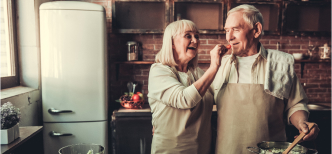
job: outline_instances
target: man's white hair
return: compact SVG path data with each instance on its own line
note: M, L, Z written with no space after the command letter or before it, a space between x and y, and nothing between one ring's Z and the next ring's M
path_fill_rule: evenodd
M262 31L261 35L265 34L263 29L264 25L263 17L259 10L255 7L251 5L246 4L242 4L230 10L227 14L227 16L231 14L231 13L238 12L242 12L243 14L243 18L247 24L248 24L250 28L254 28L253 27L256 23L260 22L262 26Z

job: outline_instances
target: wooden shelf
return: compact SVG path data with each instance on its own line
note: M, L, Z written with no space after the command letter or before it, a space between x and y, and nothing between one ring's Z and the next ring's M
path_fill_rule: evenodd
M331 59L316 59L312 60L306 59L308 60L295 60L295 63L301 63L301 79L303 76L304 67L305 63L330 63L331 61Z
M147 64L149 65L155 63L154 61L123 61L119 62L112 62L117 65L120 64L130 64L139 65L143 65ZM199 64L209 64L210 62L210 60L205 60L201 61L198 61Z
M141 65L145 65L145 64L149 65L154 63L154 61L123 61L119 62L112 62L115 64L128 64ZM315 60L295 60L295 63L320 63L331 62L331 59L319 59ZM200 64L209 64L210 62L210 60L202 60L197 62Z
M153 61L123 61L119 62L112 62L115 64L152 64L155 62Z
M331 59L318 59L314 60L295 60L296 63L318 63L331 62Z
M154 63L154 61L122 61L120 62L114 62L112 63L116 65L116 80L118 80L119 69L119 65L121 64L138 65L150 65ZM295 60L295 63L300 63L301 65L301 79L303 76L303 72L305 63L330 63L331 61L331 59L319 59L311 60L307 59L309 60ZM210 62L210 60L202 60L197 62L200 64L209 64Z

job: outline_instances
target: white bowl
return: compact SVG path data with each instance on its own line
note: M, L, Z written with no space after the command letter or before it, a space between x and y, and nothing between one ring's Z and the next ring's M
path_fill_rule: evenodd
M297 60L301 60L303 57L303 53L293 53L294 59Z

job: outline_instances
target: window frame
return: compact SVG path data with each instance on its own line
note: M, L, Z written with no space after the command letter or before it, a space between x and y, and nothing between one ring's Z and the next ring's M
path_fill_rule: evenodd
M14 60L13 67L12 65L12 70L14 74L14 76L11 76L1 77L1 89L11 88L12 87L19 86L20 84L19 79L18 56L17 39L16 12L16 5L15 0L4 0L2 1L6 1L4 7L4 11L8 10L8 23L12 25L12 26L7 27L9 28L10 47L11 53L11 60Z

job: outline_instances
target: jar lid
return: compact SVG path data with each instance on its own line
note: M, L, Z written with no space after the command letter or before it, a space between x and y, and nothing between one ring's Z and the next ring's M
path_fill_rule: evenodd
M134 41L129 41L125 44L128 45L136 45L138 43Z

